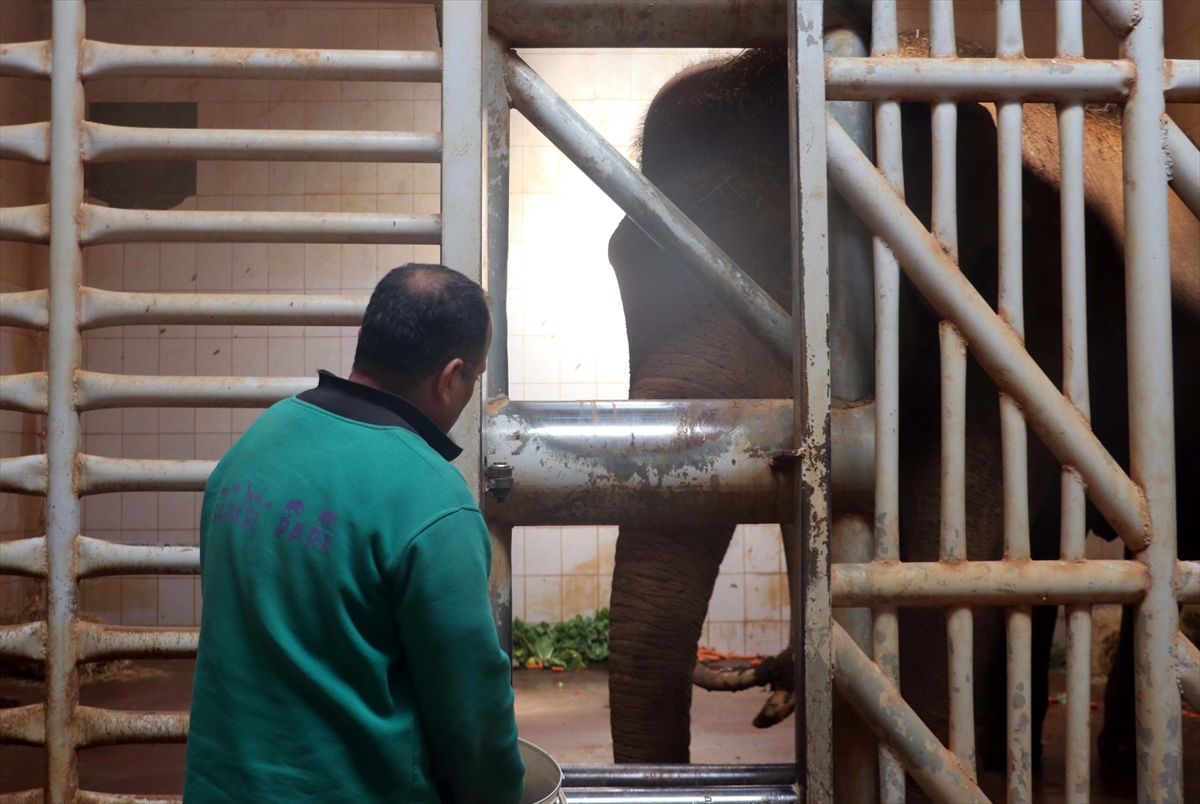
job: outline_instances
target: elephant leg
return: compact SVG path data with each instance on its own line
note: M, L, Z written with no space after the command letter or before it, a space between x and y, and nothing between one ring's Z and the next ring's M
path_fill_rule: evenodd
M609 683L614 760L619 763L688 763L690 759L690 712L692 697L692 672L696 662L696 649L720 565L731 541L734 525L704 528L622 529L618 539L610 609Z
M1105 689L1104 723L1098 738L1098 749L1102 766L1122 774L1133 776L1136 772L1135 727L1134 659L1133 652L1135 607L1126 604L1122 609L1122 615L1117 653L1108 677Z

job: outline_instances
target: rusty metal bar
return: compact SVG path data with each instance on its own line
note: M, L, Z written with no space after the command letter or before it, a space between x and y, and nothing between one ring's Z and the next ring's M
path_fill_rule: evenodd
M135 293L86 288L82 289L80 327L84 330L123 325L150 324L294 325L320 326L358 326L370 296L364 295L233 294Z
M1009 60L988 58L940 59L894 57L889 59L831 58L826 60L827 94L831 100L886 100L901 97L910 101L970 100L992 102L1120 102L1127 97L1133 78L1132 66L1123 60L1088 60L1072 64L1068 70L1056 59L1027 59Z
M0 207L0 240L44 244L49 242L50 232L50 205L42 204L40 205Z
M81 411L125 407L265 407L315 386L316 378L167 376L118 375L81 371L77 375L76 407Z
M187 712L151 712L114 710L83 706L79 706L76 712L76 730L78 747L124 744L154 744L186 742L189 717Z
M168 545L129 545L81 536L77 540L78 560L78 577L85 578L114 575L141 574L199 575L199 547Z
M838 688L881 740L891 745L904 766L930 798L943 804L965 804L970 801L985 804L988 800L960 760L942 745L881 671L858 647L836 622L832 627L832 643L835 666L834 678Z
M78 455L78 494L87 495L120 491L148 490L165 491L202 491L208 476L216 465L216 461L183 460L123 459L82 454Z
M0 625L0 656L8 656L40 661L44 660L45 650L46 624L44 620L10 625Z
M441 134L373 131L281 131L277 130L140 128L108 125L85 121L83 129L83 159L90 163L137 159L334 161L339 162L400 162L437 163L441 157Z
M119 626L80 622L75 625L77 645L77 661L86 662L120 658L143 659L188 659L196 657L199 634L199 628L174 629Z
M0 326L10 326L44 330L48 327L49 317L48 309L49 295L46 289L0 293Z
M934 309L960 326L974 354L998 386L1017 400L1035 431L1061 462L1076 467L1087 484L1091 498L1128 546L1138 550L1145 546L1150 526L1141 489L1128 478L1096 438L1088 424L1023 349L1018 339L958 270L952 258L923 226L889 185L831 118L827 118L830 173L835 185L867 225L890 245L908 276Z
M47 40L15 43L0 44L0 77L35 78L49 78L51 65L51 42Z
M309 50L206 47L164 47L117 44L87 40L84 44L81 68L84 80L103 78L142 77L327 80L354 81L388 81L438 83L441 79L442 55L435 51Z
M1123 39L1138 25L1142 18L1142 3L1138 0L1088 0L1091 7L1117 38Z
M1164 64L1165 79L1164 86L1165 99L1169 103L1200 103L1200 60L1177 60L1165 59Z
M80 790L76 797L76 804L181 804L183 796L176 796L166 795L162 796L129 794L117 794Z
M0 159L14 159L44 164L49 161L49 122L38 122L26 124L0 126Z
M1200 150L1172 119L1166 118L1167 147L1171 164L1170 183L1176 194L1196 217L1200 218Z
M119 209L86 204L81 209L80 239L85 246L124 242L197 242L422 244L437 245L441 238L441 217L429 214L278 212L139 210Z
M16 540L0 543L0 574L18 575L27 577L44 578L46 574L45 536Z
M513 105L626 213L650 238L685 268L750 332L772 348L782 358L791 359L791 320L787 313L702 231L597 132L570 104L561 98L546 82L514 54L505 60L505 76Z
M9 793L0 793L0 804L44 804L44 794L41 788ZM81 803L81 799L77 798L76 801Z
M24 706L0 709L0 743L18 744L40 746L45 744L45 704L38 703Z
M508 52L508 45L493 34L489 39L487 85L487 284L491 305L493 336L487 362L486 380L488 400L509 396L508 325L507 309L510 183L510 109L502 64Z
M4 375L0 378L0 409L44 414L47 409L47 372L33 372L24 374Z
M1148 547L1137 555L1150 571L1150 587L1135 616L1134 659L1136 690L1138 797L1141 802L1183 801L1180 695L1170 657L1179 623L1173 584L1176 561L1176 495L1168 192L1166 154L1163 144L1163 4L1137 3L1141 16L1122 44L1122 54L1137 66L1137 85L1124 109L1122 129L1124 185L1126 291L1131 475L1144 488L1152 534ZM1093 4L1098 10L1113 3Z
M43 454L9 457L0 462L0 491L33 495L45 495L47 491L47 457Z

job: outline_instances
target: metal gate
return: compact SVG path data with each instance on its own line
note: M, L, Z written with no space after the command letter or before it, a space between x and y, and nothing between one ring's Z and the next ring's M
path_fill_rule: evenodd
M92 328L151 323L356 325L365 297L117 293L82 286L82 247L112 242L173 241L441 244L444 262L489 283L496 333L486 391L457 426L464 474L482 500L496 546L491 588L498 626L507 639L511 614L507 549L515 525L631 522L796 521L801 562L792 582L797 674L797 795L809 802L832 800L832 689L835 683L880 739L880 801L902 801L906 771L940 802L985 800L975 780L970 605L1008 606L1009 799L1031 800L1030 696L1030 626L1030 605L1068 605L1068 800L1087 801L1091 604L1137 603L1138 799L1165 802L1182 800L1180 689L1200 709L1197 652L1178 632L1177 602L1200 602L1200 566L1176 559L1167 213L1167 177L1194 213L1200 213L1200 171L1196 149L1164 115L1164 100L1200 102L1200 63L1163 60L1162 4L1129 0L1090 0L1123 44L1118 61L1084 60L1079 2L1058 0L1058 59L1025 59L1017 0L998 0L998 59L956 58L952 4L931 0L931 59L899 58L895 0L874 0L872 56L827 55L821 2L508 0L456 0L441 7L443 53L129 47L85 39L83 0L55 0L51 41L0 46L0 75L50 79L51 121L0 129L0 157L50 163L50 204L0 209L0 237L50 245L50 287L0 297L0 325L48 330L48 371L3 378L0 408L47 414L47 453L4 461L0 490L47 496L47 535L0 545L0 571L46 579L47 620L0 629L0 653L46 662L45 702L0 712L0 741L46 746L46 787L2 797L4 801L117 802L133 798L78 790L75 754L88 745L185 740L187 714L109 711L79 705L78 663L112 657L191 657L197 645L194 630L101 626L78 620L78 581L102 575L196 573L196 548L117 545L81 533L80 496L119 490L201 490L212 462L112 459L82 453L79 413L90 409L148 406L264 406L313 384L309 379L157 377L99 374L81 370L81 332ZM505 289L509 101L752 331L798 365L793 401L726 402L516 403L507 401ZM787 41L792 72L794 253L792 319L513 53L511 46L778 46ZM320 161L442 161L442 215L124 211L83 203L84 162L154 158ZM85 81L116 76L442 81L443 134L137 129L101 125L83 120ZM1123 103L1129 323L1131 478L1117 467L1088 427L1083 244L1083 103ZM925 564L898 562L898 287L901 268L943 319L943 561ZM1021 342L1021 101L1058 103L1061 152L1066 380L1061 394L1027 354ZM847 413L831 409L829 237L839 233L824 204L830 181L874 234L875 404ZM955 134L958 99L998 104L1001 254L999 311L992 310L956 268ZM963 548L966 345L1001 389L1005 479L1005 560L968 563ZM943 747L898 694L896 609L904 605L949 609L951 744ZM1063 543L1060 561L1031 561L1024 493L1026 420L1063 464ZM899 100L931 102L935 129L933 233L924 229L901 200ZM838 485L873 488L879 530L872 561L830 565L831 489ZM1138 557L1130 562L1083 561L1085 493ZM826 108L826 101L874 101L878 169ZM871 656L831 617L832 607L873 607ZM705 454L684 457L665 434L681 427L705 429ZM613 472L611 462L633 434L643 447L620 458L639 472ZM795 461L791 475L770 471L771 454Z

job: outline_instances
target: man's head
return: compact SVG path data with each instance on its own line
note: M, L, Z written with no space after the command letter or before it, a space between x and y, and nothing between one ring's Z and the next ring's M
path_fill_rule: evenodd
M473 389L484 369L491 338L491 322L487 299L481 287L461 274L442 265L410 264L392 270L379 282L370 299L360 331L351 379L404 397L428 415L444 431L449 431L472 396Z

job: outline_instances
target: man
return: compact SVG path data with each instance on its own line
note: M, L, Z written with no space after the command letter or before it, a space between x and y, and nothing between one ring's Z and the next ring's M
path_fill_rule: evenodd
M484 520L462 477L449 462L462 451L446 435L470 400L484 366L492 332L487 301L478 285L442 265L408 265L391 271L376 288L367 307L349 380L322 371L318 387L273 406L235 443L208 479L201 518L201 571L204 605L192 706L184 797L189 804L212 802L469 802L515 804L522 794L524 767L518 753L509 662L498 642L487 598L490 544Z

